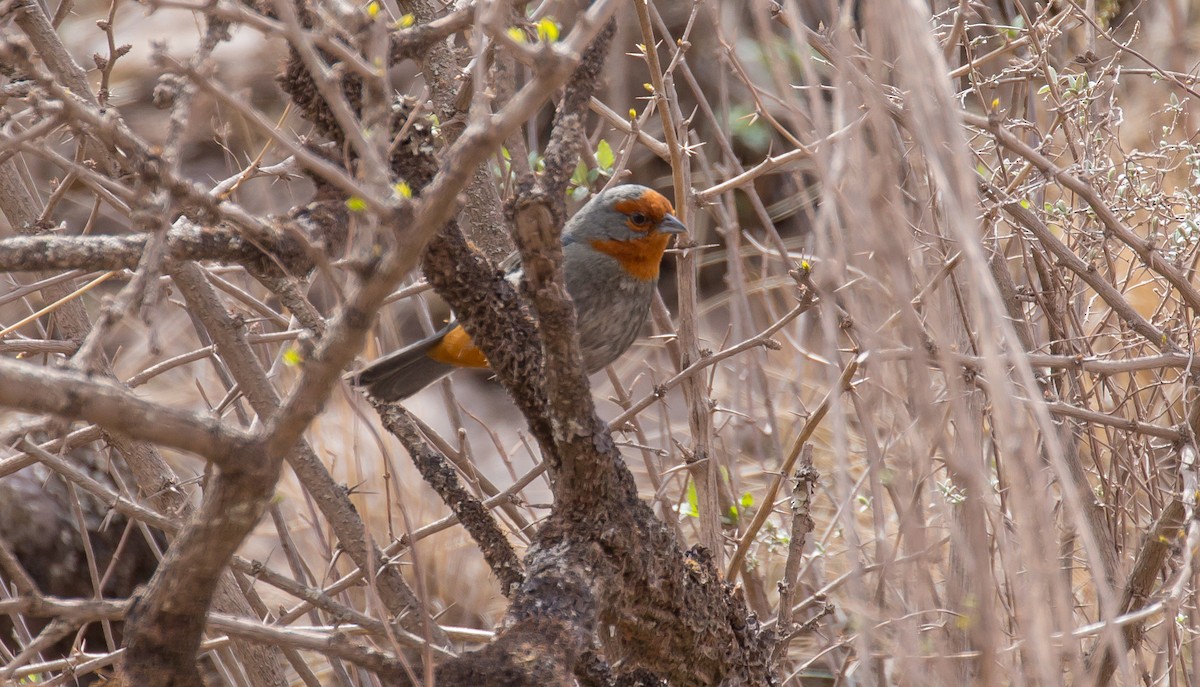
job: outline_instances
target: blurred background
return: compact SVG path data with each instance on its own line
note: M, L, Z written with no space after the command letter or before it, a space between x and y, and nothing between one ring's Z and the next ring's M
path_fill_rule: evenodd
M687 399L672 379L680 369L669 348L680 307L679 250L665 259L655 319L627 355L592 380L599 413L611 422L642 495L687 542L697 541L696 497L682 464L699 441L720 464L727 556L745 541L746 561L734 575L761 622L780 622L778 583L794 546L790 473L772 503L763 501L816 408L828 409L808 443L818 477L795 589L782 674L786 684L1054 684L1085 679L1092 656L1120 637L1091 625L1119 606L1126 579L1167 506L1181 494L1180 446L1189 439L1193 312L1169 283L1101 223L1096 199L1194 284L1200 216L1200 1L1144 2L921 2L927 20L916 23L893 2L650 2L665 91L687 169L672 169L637 15L623 10L571 194L572 209L609 183L638 182L671 196L691 230L697 265L696 318L704 350L718 354L787 320L770 338L703 371L712 437L689 436ZM383 546L403 535L438 528L401 553L409 579L445 626L491 630L502 618L506 603L472 540L458 527L356 390L343 385L308 432L312 444ZM79 0L66 11L57 30L96 84L103 75L92 55L110 55L110 36L133 47L107 74L108 102L140 137L164 144L168 116L152 104L160 74L151 58L153 42L185 60L204 32L188 3ZM160 299L146 317L126 317L107 345L117 376L151 399L252 422L253 412L232 391L179 297L164 280ZM519 414L487 372L466 371L407 402L479 494L506 489L540 461ZM1193 684L1197 667L1195 569L1175 539L1167 561L1154 575L1144 643L1117 659L1118 684ZM272 513L242 554L319 588L355 570L308 496L286 470ZM199 93L186 128L182 172L204 187L231 178L255 159L268 166L285 158L255 122ZM312 135L274 82L287 53L283 40L237 25L214 53L210 78L291 138ZM126 217L47 155L22 149L16 160L62 233L123 234L134 230ZM450 315L415 274L381 316L363 362L422 337ZM1128 317L1078 275L1004 205L1023 207L1183 352L1173 358L1131 328ZM212 267L213 278L254 335L289 331L281 306L240 268ZM231 199L257 215L280 214L309 201L313 186L299 177L263 176L243 182ZM535 171L553 112L548 107L522 130L523 150L505 148L490 163L502 200L512 194L519 155ZM549 490L541 477L514 494L511 508L495 511L518 548L547 511ZM47 304L25 287L45 275L7 274L0 283L0 326L7 327ZM27 470L0 478L0 501L37 507L22 491L56 488L58 477ZM297 378L283 337L256 346L282 391ZM429 92L415 63L405 61L389 73L395 92L424 100ZM27 103L4 96L1 151L28 127ZM528 4L529 27L547 17L567 31L576 16L570 2ZM321 273L309 297L327 315L339 305L338 289ZM172 463L194 499L204 466L176 455ZM1095 190L1091 199L1033 162L1030 150ZM95 519L92 536L143 539L136 527ZM120 276L80 296L92 311L121 286ZM356 585L336 592L341 601L370 611L370 596ZM297 601L260 582L269 605L291 608ZM37 321L4 339L49 339ZM91 596L92 583L79 577L57 594ZM865 353L851 390L839 390L838 378ZM1000 144L989 123L1010 133L1026 150ZM105 447L94 444L92 461L114 472ZM70 156L67 138L38 144ZM30 417L3 416L5 436ZM476 38L459 34L454 43L468 56ZM383 11L398 21L407 11L384 1ZM773 511L760 528L747 528L763 508ZM1105 555L1117 562L1110 580L1101 572ZM5 538L23 541L11 517ZM793 313L805 295L816 307ZM130 582L104 592L125 597ZM100 273L73 275L80 286ZM103 634L85 648L102 651Z

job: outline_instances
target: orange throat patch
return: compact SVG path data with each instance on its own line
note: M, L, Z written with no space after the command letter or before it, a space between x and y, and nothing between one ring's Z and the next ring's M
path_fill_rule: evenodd
M590 241L591 247L600 252L615 258L629 275L640 280L653 280L658 278L661 259L671 235L655 232L647 236L625 241L607 239Z
M446 334L438 344L427 352L428 357L438 362L461 367L487 368L489 364L481 351L475 346L461 325Z

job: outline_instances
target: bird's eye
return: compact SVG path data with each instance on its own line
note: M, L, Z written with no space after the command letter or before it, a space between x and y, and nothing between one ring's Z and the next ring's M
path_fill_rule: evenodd
M629 216L633 224L638 225L645 225L648 221L647 217L644 213L636 212Z

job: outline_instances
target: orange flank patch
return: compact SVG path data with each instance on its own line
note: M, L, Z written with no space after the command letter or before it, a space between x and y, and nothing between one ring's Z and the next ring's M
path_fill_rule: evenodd
M438 362L455 366L483 368L488 367L488 362L480 350L476 348L462 326L458 326L445 335L438 345L428 351L427 356Z
M650 221L649 225L656 226L662 222L666 215L674 213L673 206L665 197L653 190L647 190L639 198L620 201L614 206L617 211L630 216L635 213L644 213ZM637 231L645 231L650 226L638 226L630 223L631 228Z
M616 258L627 273L638 279L645 280L657 279L662 256L671 237L669 234L655 232L644 237L623 241L607 239L590 241L591 247L600 252Z

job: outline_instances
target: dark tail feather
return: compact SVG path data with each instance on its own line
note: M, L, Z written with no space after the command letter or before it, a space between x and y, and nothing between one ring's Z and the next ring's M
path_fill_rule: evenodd
M446 329L432 336L376 360L352 376L351 383L356 386L366 388L370 396L383 401L399 401L407 398L458 368L433 360L426 354L444 339Z

